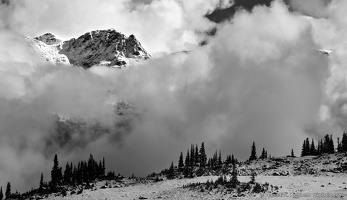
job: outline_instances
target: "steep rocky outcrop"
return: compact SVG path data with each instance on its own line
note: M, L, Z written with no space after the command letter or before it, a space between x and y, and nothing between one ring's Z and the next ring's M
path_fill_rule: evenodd
M136 61L148 60L151 56L143 47L133 34L128 37L123 34L112 29L100 30L89 32L77 38L73 38L67 41L62 41L58 39L51 33L47 33L38 37L32 38L27 38L29 45L34 50L47 61L61 64L79 66L84 68L88 68L94 65L100 65L114 67L119 67L126 66L131 60Z
M141 45L141 43L136 39L134 35L127 37L123 34L114 30L113 28L108 30L103 30L88 32L81 36L76 39L74 38L63 43L60 53L67 56L71 64L87 68L98 64L110 66L123 66L127 64L127 59L144 60L149 59L150 55L146 51Z

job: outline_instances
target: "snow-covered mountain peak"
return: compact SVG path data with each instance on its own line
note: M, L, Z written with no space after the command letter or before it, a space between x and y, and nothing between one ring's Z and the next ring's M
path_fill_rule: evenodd
M99 30L88 32L77 38L73 38L67 41L62 41L58 39L51 33L47 33L41 36L33 38L28 38L30 46L40 54L45 60L55 63L60 63L88 68L95 65L100 65L114 67L122 67L127 65L130 60L141 61L149 59L152 56L143 48L141 44L134 35L127 36L113 29L108 29L106 30Z
M68 57L71 64L83 67L88 68L94 65L98 65L100 64L110 66L124 66L127 64L126 59L145 60L150 58L150 54L148 54L135 37L136 36L131 35L128 37L123 34L112 29L106 30L100 30L88 32L81 36L76 39L74 38L64 42L60 53L65 55Z

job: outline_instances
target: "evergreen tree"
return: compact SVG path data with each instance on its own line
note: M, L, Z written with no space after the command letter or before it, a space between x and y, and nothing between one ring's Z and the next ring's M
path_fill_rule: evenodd
M291 149L291 157L295 157L293 149Z
M105 158L103 156L102 167L102 175L104 178L106 171L105 162Z
M168 176L167 174L168 179L173 179L175 176L174 168L173 161L172 161L171 165L168 171Z
M6 193L5 191L6 199L9 199L10 198L12 193L11 192L11 186L10 182L8 182L6 188Z
M204 142L202 142L199 154L200 154L200 168L205 168L207 160L207 158L205 150Z
M53 186L55 186L59 184L60 184L62 175L61 174L61 168L59 168L59 164L57 154L55 154L54 159L54 163L53 167L51 171L51 182Z
M74 183L78 182L77 177L77 167L75 166L73 166L72 180L73 184Z
M342 137L341 146L341 152L347 152L347 133L345 132L344 132Z
M41 173L39 187L39 192L42 192L44 184L43 179L43 173Z
M231 164L231 156L229 155L227 155L225 162L225 163L228 167L229 164Z
M251 149L251 154L249 159L250 161L255 160L257 159L256 150L255 142L253 142Z
M2 187L1 185L0 192L0 200L3 200L3 192Z
M232 155L231 160L231 164L235 164L236 162L236 161L233 154Z
M221 150L219 153L218 160L218 165L217 163L219 170L222 166L222 161Z
M198 146L196 143L195 150L195 164L199 163L200 162L199 159L199 155Z
M310 145L309 138L306 138L305 154L307 155L310 155Z
M187 150L187 152L185 160L185 161L184 176L187 177L189 176L190 172L190 159L189 150Z
M237 170L236 163L233 163L232 170L232 176L230 180L230 183L232 188L237 188L235 187L239 184L238 177L237 179L238 174Z
M88 177L90 181L91 181L95 180L96 176L96 163L94 159L92 154L90 154L90 156L88 160Z
M190 152L191 150L190 155L190 165L193 169L195 165L195 151L193 143L191 146L191 148Z
M82 174L83 180L84 182L89 183L89 173L88 166L87 162L82 161L82 165L81 166L82 170Z
M302 148L301 155L302 157L307 155L306 152L306 140L304 140Z
M262 152L260 158L263 159L267 158L266 157L266 152L264 147L262 150Z
M183 154L181 151L178 164L178 168L181 173L184 169Z
M70 167L69 163L66 163L66 165L63 178L64 182L64 183L68 184L71 183L72 169Z
M99 161L98 170L98 177L103 177L103 165L101 161Z

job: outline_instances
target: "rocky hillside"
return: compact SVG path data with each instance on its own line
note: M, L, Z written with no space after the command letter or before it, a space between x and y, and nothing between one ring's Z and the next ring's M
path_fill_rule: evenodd
M107 30L100 30L89 32L77 38L73 38L67 41L62 41L58 39L51 33L47 33L41 36L33 38L27 38L30 47L48 61L59 64L72 65L88 68L94 65L101 65L113 67L119 67L126 66L131 60L135 61L148 60L151 56L143 47L133 34L128 37L123 34L112 29Z
M273 176L285 176L308 175L325 175L341 173L345 173L347 170L347 158L345 153L337 153L333 154L325 154L317 156L291 157L272 158L243 163L239 165L239 175L250 175L254 170L258 175Z

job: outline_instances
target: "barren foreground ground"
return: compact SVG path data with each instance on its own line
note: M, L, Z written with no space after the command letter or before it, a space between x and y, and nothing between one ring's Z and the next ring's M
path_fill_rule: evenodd
M262 183L268 182L270 184L279 186L279 192L275 194L268 193L264 195L260 194L256 194L252 197L233 198L231 194L221 194L213 192L205 192L191 191L188 189L184 189L181 187L185 184L196 182L205 182L212 179L216 180L218 176L212 176L200 177L192 179L183 179L167 180L159 182L155 182L136 184L125 187L117 188L110 188L94 190L84 190L82 194L67 195L66 197L50 197L47 199L96 199L100 200L121 199L178 199L176 200L183 199L281 199L281 200L298 198L301 199L347 199L347 175L343 173L336 174L333 173L320 176L309 175L289 176L257 176L255 181ZM247 176L239 176L239 181L246 182L251 179Z

